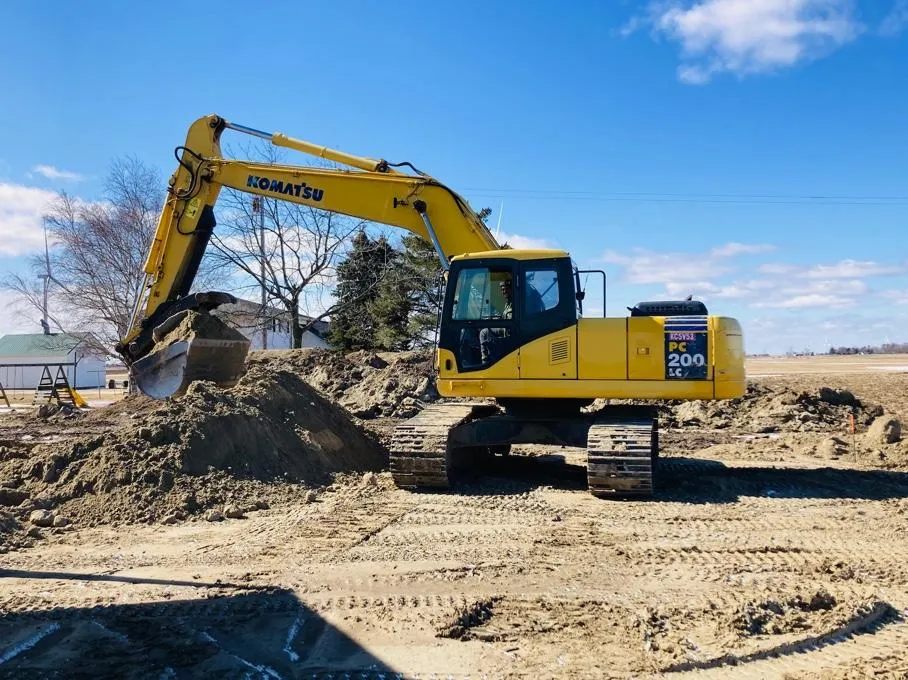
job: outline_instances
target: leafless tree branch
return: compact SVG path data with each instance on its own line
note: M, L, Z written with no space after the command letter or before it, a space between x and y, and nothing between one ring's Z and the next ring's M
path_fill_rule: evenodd
M128 331L131 312L144 280L143 265L162 209L166 186L155 170L133 157L114 160L107 175L102 199L90 203L61 191L45 216L49 237L54 246L49 250L50 269L54 279L50 282L49 297L54 312L50 316L58 329L84 334L89 332L96 340L92 350L114 356L114 346ZM43 254L30 258L31 276L7 276L0 285L16 294L23 306L41 312L43 305L43 283L40 278L47 266ZM196 281L202 287L206 282L203 274Z
M245 192L225 188L219 202L218 226L211 238L211 259L213 266L226 273L238 272L247 281L248 289L265 290L261 324L269 323L269 307L273 305L285 311L291 319L294 347L300 347L305 332L338 309L338 305L329 303L326 299L337 265L355 233L370 226L366 222L282 200L258 197L255 202L261 206L261 212L253 210L253 197ZM242 150L242 157L268 163L282 162L282 152L268 144L244 146Z

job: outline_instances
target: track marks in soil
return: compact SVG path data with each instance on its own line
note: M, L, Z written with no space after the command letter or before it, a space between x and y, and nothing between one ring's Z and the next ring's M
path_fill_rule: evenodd
M478 562L522 559L528 556L534 546L526 540L531 530L551 522L551 518L560 515L551 505L530 494L514 497L465 496L450 494L412 494L409 499L420 504L401 513L362 540L336 555L338 561L359 562L416 561L459 561Z
M487 622L492 617L494 607L501 598L497 597L474 601L466 605L458 608L452 621L442 625L437 630L437 636L440 637L461 640L477 639L489 641L497 641L499 637L495 634L484 634L473 630Z
M859 663L865 668L887 668L891 671L897 664L904 664L908 656L908 626L903 615L886 602L878 601L859 610L845 623L833 630L744 655L727 654L710 660L682 662L663 668L664 677L743 678L792 678L792 673L809 671L811 677L824 668L843 666L853 667Z

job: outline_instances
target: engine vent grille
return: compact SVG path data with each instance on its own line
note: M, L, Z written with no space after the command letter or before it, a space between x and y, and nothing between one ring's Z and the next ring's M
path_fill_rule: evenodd
M569 342L567 338L550 342L550 363L555 364L566 363L569 359Z

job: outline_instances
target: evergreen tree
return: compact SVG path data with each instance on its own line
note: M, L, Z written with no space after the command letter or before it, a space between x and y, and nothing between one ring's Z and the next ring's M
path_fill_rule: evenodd
M436 330L438 322L438 316L444 300L443 269L432 243L414 234L408 234L402 238L403 251L397 265L389 278L387 285L393 285L391 279L396 281L398 299L405 299L408 307L408 318L405 334L409 341L409 347L420 348L432 347L436 340ZM484 208L477 213L482 222L487 221L492 212L490 208Z
M392 264L394 257L393 249L384 236L372 240L364 231L359 231L353 239L351 249L345 260L337 266L337 283L335 294L340 309L332 317L328 340L332 347L343 350L371 349L377 346L378 325L374 315L374 305L380 294L382 280Z
M432 243L414 234L408 234L402 237L402 250L395 250L384 237L372 240L361 231L353 240L352 248L346 260L339 265L336 295L341 309L333 316L328 340L333 347L344 350L379 349L393 351L434 346L438 315L444 298L443 269ZM492 210L485 208L477 214L484 222Z
M379 285L378 295L370 304L370 311L376 328L375 335L375 346L388 351L396 351L408 349L410 345L410 339L408 331L408 322L412 307L409 292L406 287L400 284L400 275L403 265L401 252L393 251L391 266Z
M438 320L438 314L444 300L444 290L441 277L443 270L433 245L418 236L409 235L403 238L402 271L403 281L410 307L410 314L407 325L407 334L413 347L431 347L435 341L435 332Z

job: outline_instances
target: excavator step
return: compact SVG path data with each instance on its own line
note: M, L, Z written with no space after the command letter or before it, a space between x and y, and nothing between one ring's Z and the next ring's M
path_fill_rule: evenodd
M453 461L451 449L448 445L450 430L473 417L478 406L469 404L436 404L427 407L419 414L396 427L392 438L390 456L390 468L395 483L399 488L411 489L424 488L447 489L449 485L449 475Z
M604 418L595 421L590 428L587 441L587 475L589 492L594 496L608 498L651 497L654 491L653 474L658 445L657 420L648 418L630 420L613 418Z

